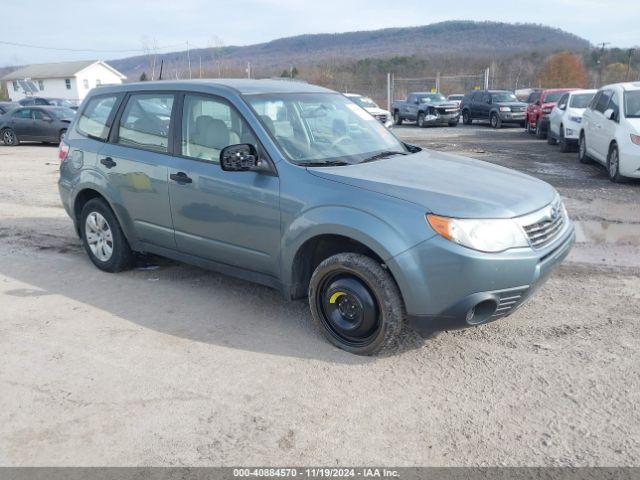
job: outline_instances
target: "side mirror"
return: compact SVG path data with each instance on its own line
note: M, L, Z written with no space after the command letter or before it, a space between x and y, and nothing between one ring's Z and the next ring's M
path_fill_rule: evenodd
M605 118L609 120L615 120L615 115L616 117L615 111L612 109L607 109L604 113Z
M220 154L220 165L222 170L233 172L251 171L258 172L266 172L270 171L268 164L264 161L259 160L256 147L250 144L238 144L228 146L223 149Z

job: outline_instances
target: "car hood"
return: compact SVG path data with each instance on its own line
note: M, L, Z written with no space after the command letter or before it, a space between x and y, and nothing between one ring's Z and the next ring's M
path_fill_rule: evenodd
M391 116L390 112L386 110L379 108L374 107L370 107L365 109L372 115L384 115Z
M553 201L557 193L549 184L519 172L489 163L465 157L444 153L424 150L418 153L361 164L333 167L319 167L307 168L312 175L398 198L420 205L427 211L441 215L460 218L509 218L526 214L541 208Z
M500 106L519 107L526 108L530 105L525 103L519 102L497 102L496 105Z
M452 108L457 108L460 104L453 101L437 101L433 102L424 102L419 105L435 106L437 107Z

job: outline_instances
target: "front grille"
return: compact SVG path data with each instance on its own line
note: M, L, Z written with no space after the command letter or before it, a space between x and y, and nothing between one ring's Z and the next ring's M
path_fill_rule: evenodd
M548 207L543 211L540 219L536 222L522 225L532 247L539 248L548 244L558 236L566 222L564 210L560 201L558 200Z
M525 107L511 107L512 112L523 112L525 111Z
M514 289L506 290L499 293L499 302L497 307L491 318L496 318L505 316L512 312L513 309L518 306L522 299L522 298L528 287L522 287Z

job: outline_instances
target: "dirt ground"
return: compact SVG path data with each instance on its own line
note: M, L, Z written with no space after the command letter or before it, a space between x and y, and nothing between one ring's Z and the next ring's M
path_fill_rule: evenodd
M640 183L612 185L600 167L580 165L575 154L564 154L514 127L496 131L480 126L452 128L397 127L398 136L427 148L457 152L521 170L556 185L578 227L578 242L565 264L527 305L507 319L474 329L443 333L426 341L411 335L398 355L381 358L359 358L332 347L313 329L305 302L284 303L276 291L170 261L155 261L127 273L112 275L98 271L87 259L57 196L57 149L44 146L0 147L0 465L334 465L439 466L462 465L611 466L640 464Z

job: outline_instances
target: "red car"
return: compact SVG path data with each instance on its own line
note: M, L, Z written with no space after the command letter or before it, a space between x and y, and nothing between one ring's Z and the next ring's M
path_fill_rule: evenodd
M561 89L549 89L531 93L527 103L529 104L527 108L526 123L525 127L530 134L535 133L538 139L546 139L549 126L549 115L557 102L564 93L576 90L578 88L563 88Z

